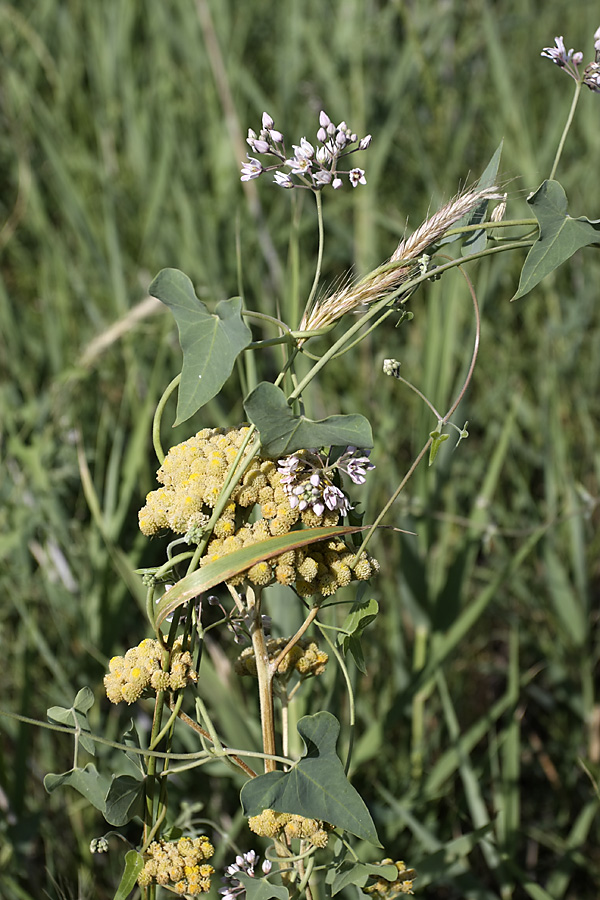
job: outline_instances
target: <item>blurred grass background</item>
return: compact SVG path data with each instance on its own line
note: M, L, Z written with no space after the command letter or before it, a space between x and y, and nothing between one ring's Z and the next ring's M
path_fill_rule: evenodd
M0 4L0 590L3 707L41 720L51 704L70 705L77 690L88 683L98 696L92 723L117 740L128 720L102 698L106 660L146 636L134 567L159 563L164 546L138 535L136 513L155 480L150 428L154 404L181 364L174 322L146 297L149 280L165 265L183 269L207 304L239 292L238 246L246 306L269 313L308 294L316 236L313 207L264 182L240 185L246 127L258 128L265 108L290 142L315 135L319 109L375 140L364 158L368 186L326 197L326 284L350 269L363 274L390 254L399 237L480 174L501 139L511 218L528 214L523 198L547 176L571 100L570 80L538 54L558 34L591 59L598 7L590 2L450 0L414 2L182 0L166 4L116 0L25 0ZM416 538L381 532L373 549L384 565L371 590L382 611L364 639L370 675L357 678L359 730L352 777L370 805L388 854L418 868L417 893L430 898L596 898L600 892L599 832L600 708L596 694L598 658L600 337L598 249L590 247L524 299L510 306L522 258L495 258L472 270L483 312L481 355L472 385L454 420L469 420L470 437L454 452L447 441L433 468L420 467L387 522L417 532ZM311 415L361 411L373 421L377 471L361 495L372 520L436 424L411 392L380 374L383 357L400 358L403 373L445 411L465 375L473 340L472 306L459 275L423 288L412 300L413 322L376 333L329 371L308 397ZM46 796L41 778L72 766L71 740L3 718L0 748L0 896L6 900L113 897L123 845L113 840L108 858L89 855L88 842L108 827L75 791ZM571 214L599 218L600 98L585 90L557 177L568 192ZM228 741L240 747L257 737L240 712L248 703L216 648L203 676ZM179 785L180 798L228 826L236 795L216 771L209 786L196 777ZM204 426L235 424L244 417L234 377L223 396L163 439L168 446ZM277 357L264 356L260 378L277 371ZM291 216L298 224L299 244L289 243ZM331 678L327 697L341 700L338 682Z

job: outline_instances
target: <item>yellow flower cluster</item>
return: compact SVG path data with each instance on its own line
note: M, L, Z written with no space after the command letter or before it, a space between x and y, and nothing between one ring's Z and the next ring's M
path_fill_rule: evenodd
M276 675L287 679L294 670L300 674L302 678L306 678L322 674L328 661L328 654L320 650L316 643L301 639L285 656L278 666ZM253 648L248 646L240 655L235 663L235 671L240 675L257 676L256 662ZM266 644L269 660L272 664L288 642L287 638L269 639Z
M154 883L162 885L172 885L173 890L180 895L196 895L210 890L210 877L214 872L214 867L203 862L214 854L214 847L204 835L195 839L181 838L177 841L170 842L162 840L150 843L146 855L146 862L137 880L142 888Z
M198 678L197 673L192 666L192 658L189 651L183 649L182 638L178 638L173 647L169 670L164 672L162 666L163 650L158 640L148 638L141 641L139 645L128 650L124 657L116 656L111 659L109 665L109 673L103 678L108 699L115 704L124 701L129 704L135 702L145 690L164 691L174 691L183 689L191 682L196 683Z
M413 894L413 883L416 877L416 873L414 869L408 869L403 861L397 861L394 863L392 859L387 858L382 861L381 865L395 865L398 873L397 879L392 882L380 877L375 883L367 887L363 888L363 892L371 895L378 900L393 900L401 894Z
M157 478L165 487L149 493L139 516L140 530L147 535L153 535L165 529L186 535L206 524L224 483L229 469L248 433L248 426L226 428L204 429L188 440L171 448L157 474ZM310 506L300 512L299 505L292 509L276 461L256 455L231 495L228 504L216 523L201 566L274 536L286 534L299 524L308 528L337 525L341 512L325 507L320 516ZM247 580L260 587L276 581L284 585L294 585L301 596L329 595L354 580L367 580L380 569L377 561L364 553L353 568L349 565L355 556L342 540L329 540L303 548L288 551L272 559L260 561L247 570L228 580L233 587Z
M293 840L297 838L309 841L315 847L322 848L326 846L328 839L327 824L320 820L284 813L279 813L266 808L260 815L249 818L248 825L253 832L259 835L272 838Z

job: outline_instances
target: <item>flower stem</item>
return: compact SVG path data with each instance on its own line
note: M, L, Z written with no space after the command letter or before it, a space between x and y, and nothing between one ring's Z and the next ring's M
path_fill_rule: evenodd
M323 221L322 198L320 191L314 191L317 208L318 230L318 247L317 262L314 279L308 299L306 304L305 311L309 310L313 303L320 279L321 274L324 246L324 230Z
M163 393L157 405L153 419L152 434L154 448L158 461L162 465L165 456L160 439L160 425L165 406L169 398L175 389L179 384L181 380L181 374L178 374L169 384Z
M576 84L575 91L568 116L557 150L551 172L549 176L549 180L553 180L560 160L567 135L570 129L578 102L583 82L579 81Z

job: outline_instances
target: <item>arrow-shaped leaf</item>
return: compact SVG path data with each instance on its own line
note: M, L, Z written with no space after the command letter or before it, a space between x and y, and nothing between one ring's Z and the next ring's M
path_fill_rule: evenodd
M94 765L90 763L83 768L77 768L61 774L48 773L44 779L44 786L48 793L52 793L58 788L64 785L71 786L84 796L91 804L103 813L105 809L105 799L109 785L109 779L105 776L99 774Z
M567 197L559 182L546 180L527 200L539 222L539 237L528 253L521 274L518 290L512 299L517 299L528 293L546 276L568 259L579 249L587 245L600 242L600 220L590 220L583 216L575 219L567 215Z
M77 730L76 738L89 755L95 755L95 749L93 740L85 735L92 733L87 717L87 713L94 703L94 695L89 687L84 687L78 692L71 708L66 708L55 706L47 710L47 718L52 722L73 727Z
M336 753L336 746L340 729L339 721L330 713L324 711L311 716L305 716L298 723L297 728L305 743L306 753L289 772L270 772L246 782L241 791L242 806L246 816L258 815L265 809L320 819L359 837L380 846L375 826L363 800L347 779L343 766Z
M327 447L332 445L353 446L367 449L373 447L373 439L370 424L366 418L359 414L331 416L323 420L313 421L303 416L295 415L289 405L284 393L272 383L261 382L244 401L244 407L249 420L256 426L260 433L261 446L266 455L276 457L290 454L299 449Z
M317 528L307 528L270 538L228 554L218 560L209 563L179 581L164 594L156 608L156 625L158 626L181 605L261 561L266 560L292 549L297 549L326 539L362 531L364 527L350 526L325 526Z
M235 876L244 886L247 900L281 900L286 900L289 896L289 891L284 886L272 884L268 879L251 876L239 870Z
M137 816L143 818L145 791L144 781L128 775L114 776L106 796L104 816L108 823L119 828Z
M251 333L241 317L242 299L237 298L221 301L216 307L213 315L197 297L191 281L184 273L175 269L164 269L155 277L148 292L170 308L176 320L183 354L183 366L179 388L176 425L186 420L217 394L231 373L237 356L247 347L251 340Z
M373 864L363 864L347 858L340 866L328 870L326 878L327 883L331 885L331 893L333 897L349 884L355 884L362 889L371 877L378 879L383 878L392 882L398 877L398 870L394 864L379 865Z

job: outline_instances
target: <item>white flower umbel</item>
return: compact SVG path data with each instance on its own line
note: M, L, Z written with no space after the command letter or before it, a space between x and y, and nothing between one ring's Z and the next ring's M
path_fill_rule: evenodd
M225 873L222 879L224 887L219 888L218 892L224 900L240 900L245 893L245 888L237 876L237 873L243 873L251 877L255 877L255 867L258 860L258 855L252 850L240 855L236 856L236 861L225 869ZM261 864L262 873L266 875L271 871L272 865L270 861L266 859Z
M372 141L371 134L360 139L343 120L337 127L325 112L320 112L316 146L303 136L298 144L293 144L293 155L286 154L284 135L275 129L273 119L266 111L262 117L262 127L258 133L252 129L248 130L247 142L253 152L271 158L270 163L264 165L254 157L248 157L248 162L242 164L241 181L249 181L255 179L265 172L274 172L274 183L283 188L301 187L319 191L330 185L335 190L343 185L343 177L347 177L353 188L366 183L365 171L360 168L343 169L343 161L349 154L367 149Z
M345 516L353 508L346 495L333 481L335 469L349 476L353 483L359 485L366 481L366 473L375 467L368 457L368 453L350 445L336 460L330 463L328 458L316 451L303 451L301 455L295 454L278 460L278 470L281 475L281 482L292 509L298 508L301 512L311 507L317 515L321 516L327 508L331 511L337 510L341 516Z
M594 40L595 60L589 63L581 74L579 68L583 61L583 52L570 49L566 51L563 36L555 36L555 47L545 47L541 52L542 56L550 59L572 77L578 83L585 84L591 91L600 92L600 27L594 34Z

